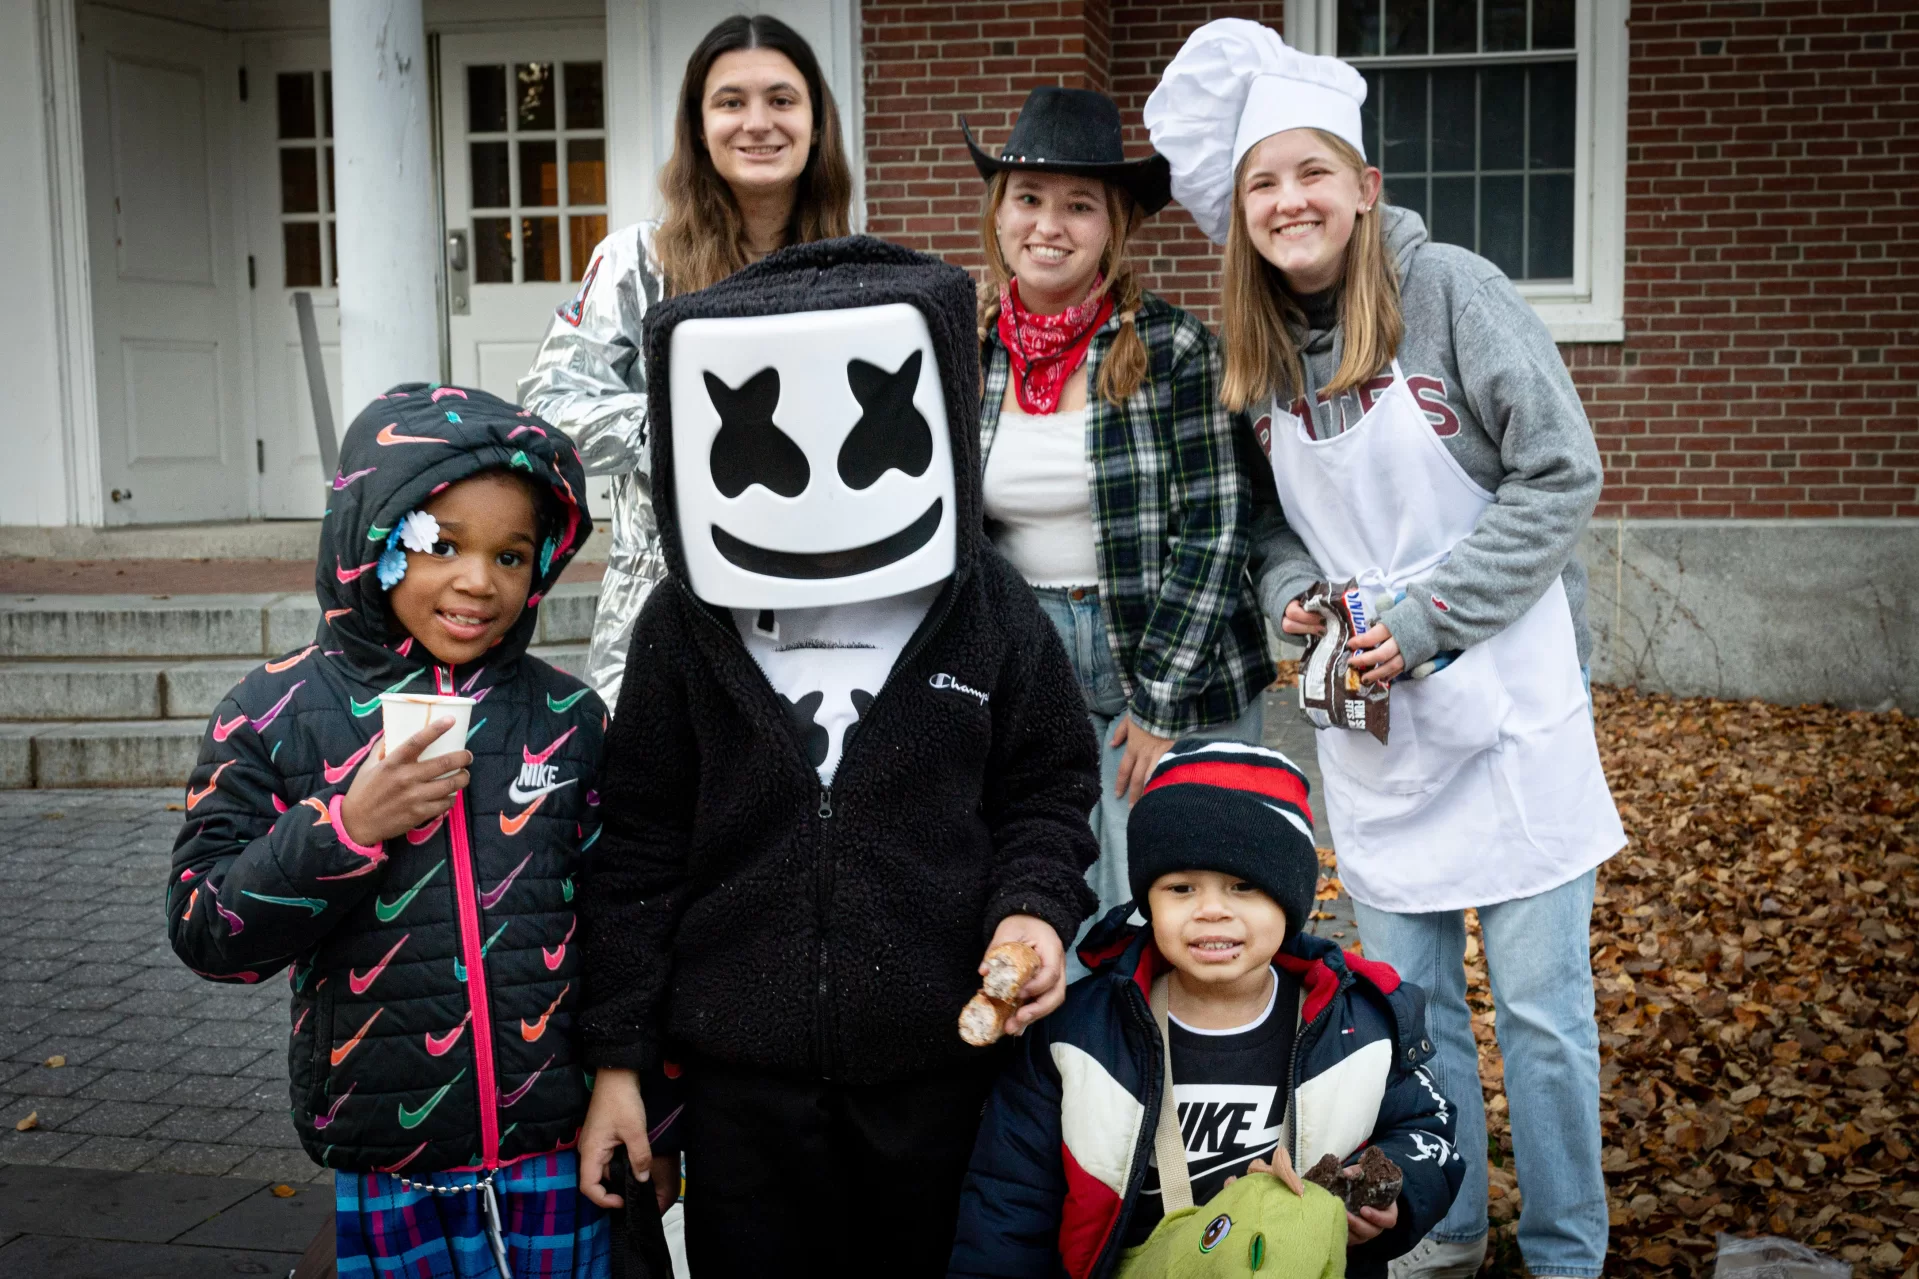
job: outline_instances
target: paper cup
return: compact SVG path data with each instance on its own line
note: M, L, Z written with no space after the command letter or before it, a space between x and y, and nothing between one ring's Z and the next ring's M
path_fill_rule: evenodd
M424 730L433 719L452 717L455 724L428 746L420 756L425 759L464 749L475 699L466 697L396 693L384 693L379 696L382 707L385 749L393 749Z

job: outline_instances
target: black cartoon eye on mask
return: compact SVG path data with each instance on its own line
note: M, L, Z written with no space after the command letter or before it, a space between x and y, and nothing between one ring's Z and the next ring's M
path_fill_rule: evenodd
M704 375L705 387L722 423L710 449L710 465L716 490L733 499L757 482L782 497L797 498L809 484L810 468L803 450L771 421L780 399L779 371L770 368L760 371L735 390L710 372Z
M930 427L911 400L920 378L922 353L915 350L895 373L857 358L847 364L848 383L862 409L862 416L842 444L837 461L839 476L850 488L861 491L871 486L889 469L898 469L915 478L924 474L931 462L934 448Z

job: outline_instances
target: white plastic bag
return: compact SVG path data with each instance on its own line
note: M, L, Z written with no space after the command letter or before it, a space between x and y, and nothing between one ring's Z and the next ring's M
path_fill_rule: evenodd
M1717 1249L1714 1279L1851 1279L1852 1266L1801 1244L1775 1236L1741 1237L1721 1233L1716 1236Z

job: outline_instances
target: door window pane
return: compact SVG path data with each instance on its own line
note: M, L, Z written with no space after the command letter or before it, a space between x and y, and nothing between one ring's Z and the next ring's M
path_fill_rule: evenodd
M501 141L469 143L469 159L472 194L472 207L477 208L505 208L511 205L508 152L508 143Z
M287 213L307 213L319 211L318 177L315 151L310 148L283 148L279 153L280 168L281 210Z
M1525 178L1517 176L1488 176L1481 179L1479 254L1490 260L1510 277L1525 278L1525 265L1523 251Z
M558 205L558 181L557 142L550 140L523 141L518 144L519 158L520 205L534 207L554 207Z
M474 278L477 283L513 283L511 228L511 220L506 218L474 218L473 223L473 260Z
M333 137L332 112L332 82L330 70L321 73L323 118L324 137Z
M330 272L330 285L337 287L339 274L337 240L337 224L330 218L327 223L328 260Z
M575 205L604 204L606 199L605 163L604 158L605 140L576 138L567 142L566 168L568 189L568 203Z
M337 209L334 155L334 148L328 146L324 151L325 159L326 189L326 207L329 212Z
M1428 0L1387 0L1384 36L1385 53L1391 55L1420 55L1428 52Z
M282 73L277 76L278 137L284 139L315 137L314 77L311 72Z
M469 133L506 132L505 67L500 65L485 66L468 66L467 73Z
M1476 52L1478 47L1478 19L1477 0L1435 0L1434 16L1433 51L1437 53Z
M1426 170L1427 132L1427 75L1423 73L1398 73L1385 77L1383 110L1384 126L1383 169L1387 172L1422 172Z
M320 228L317 222L283 223L283 242L285 286L289 288L310 288L319 286L322 278L320 254Z
M1469 67L1434 71L1431 78L1432 162L1435 171L1469 171L1476 167L1477 72Z
M1568 62L1532 67L1529 72L1529 120L1530 124L1529 165L1534 168L1573 168L1575 161L1576 119L1576 81L1575 64Z
M522 279L527 282L538 281L556 281L562 280L558 218L553 217L521 218Z
M1535 175L1528 178L1527 253L1527 277L1535 279L1569 278L1573 275L1574 181L1572 173Z
M1572 49L1575 45L1574 0L1533 0L1531 47L1535 49Z
M1337 52L1343 57L1377 55L1380 50L1380 23L1379 0L1340 0L1337 25Z
M1526 118L1525 89L1526 69L1522 67L1497 67L1481 71L1480 151L1479 166L1482 170L1516 170L1524 167Z
M1431 219L1428 230L1434 239L1471 248L1476 244L1475 178L1469 177L1434 177L1431 183Z
M563 72L566 99L565 108L565 127L571 130L604 128L603 85L603 67L599 62L564 63Z
M522 63L515 66L518 120L519 128L530 130L550 130L556 127L552 78L553 63Z
M606 235L606 215L601 214L574 216L568 219L570 259L569 279L576 281L582 280L593 250Z

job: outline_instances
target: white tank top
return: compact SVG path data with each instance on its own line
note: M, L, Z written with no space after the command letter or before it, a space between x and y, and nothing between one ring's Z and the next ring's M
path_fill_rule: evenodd
M985 516L996 524L996 545L1030 584L1041 587L1077 587L1098 585L1098 564L1086 449L1086 412L1085 408L1039 416L1003 410L984 473Z

